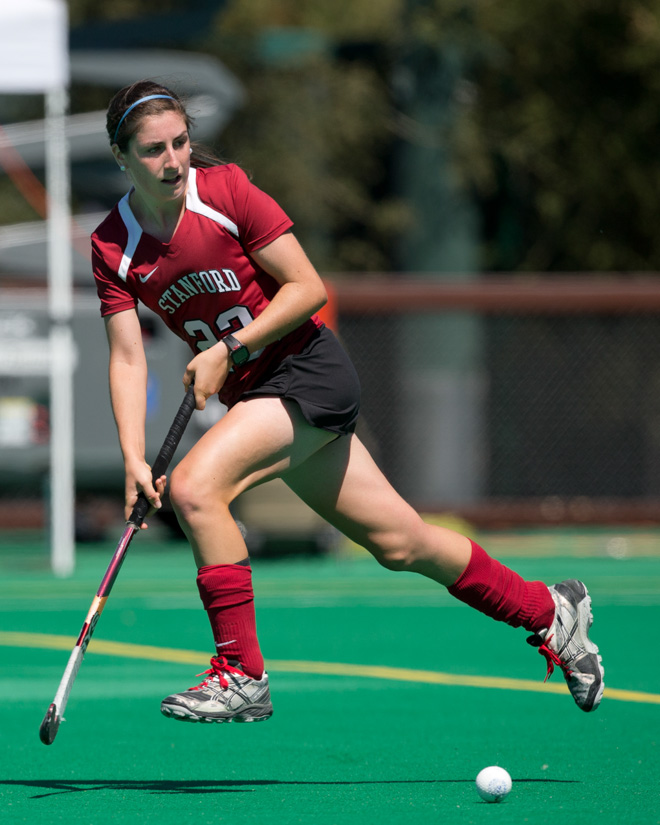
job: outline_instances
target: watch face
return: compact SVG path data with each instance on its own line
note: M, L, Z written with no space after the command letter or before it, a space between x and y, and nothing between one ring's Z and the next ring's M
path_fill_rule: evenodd
M241 366L249 360L249 352L246 346L236 339L233 335L229 334L222 339L228 348L230 353L230 357L233 364L237 366Z
M249 353L247 347L242 345L236 349L232 351L231 357L235 365L240 366L247 362L249 358Z

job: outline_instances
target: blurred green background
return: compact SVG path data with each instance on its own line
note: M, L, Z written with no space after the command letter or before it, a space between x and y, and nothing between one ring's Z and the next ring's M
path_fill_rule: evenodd
M485 0L342 0L328 5L305 0L190 0L125 0L111 4L69 0L71 186L74 226L72 329L78 352L75 387L77 534L80 541L101 540L121 517L122 468L107 397L106 346L90 271L88 235L127 187L108 150L102 115L115 89L142 76L156 76L186 95L197 122L195 134L226 160L240 163L292 216L299 239L337 297L329 317L356 363L365 392L360 433L398 489L419 508L436 514L450 512L479 525L655 522L660 495L660 361L657 196L660 180L657 91L660 87L660 1L492 2ZM31 137L45 111L42 95L0 95L0 339L10 350L47 329L43 139ZM47 523L50 400L46 380L2 375L0 383L0 523L9 528L40 527ZM151 367L148 450L155 453L171 418L188 353L145 311L142 322ZM281 527L263 525L265 507L283 514L284 492L256 496L245 515L257 544ZM216 407L192 426L182 449L223 413ZM438 289L468 289L464 303L441 304ZM406 306L400 291L419 282L430 290ZM518 288L538 296L533 308L515 309ZM612 286L618 290L605 309L587 300ZM485 305L479 290L496 289L505 281L495 308ZM327 530L320 524L310 530L317 550L327 545ZM308 525L309 515L291 505L287 523ZM623 299L641 283L645 291L633 308ZM570 296L582 283L586 296L575 310ZM547 309L553 290L563 299L563 309ZM291 544L299 539L286 532L276 540ZM353 287L371 289L356 301Z

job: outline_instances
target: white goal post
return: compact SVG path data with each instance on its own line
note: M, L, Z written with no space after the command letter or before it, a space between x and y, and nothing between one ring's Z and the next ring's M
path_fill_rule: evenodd
M75 499L73 433L73 374L75 363L75 351L71 327L73 301L71 247L71 221L69 160L65 126L69 84L68 13L65 0L21 0L20 3L4 4L0 10L0 92L14 94L43 94L45 98L45 124L48 254L49 336L26 347L26 341L14 347L10 357L0 360L0 372L7 374L41 374L49 377L51 431L50 436L50 534L52 569L56 575L67 576L72 572L75 561Z

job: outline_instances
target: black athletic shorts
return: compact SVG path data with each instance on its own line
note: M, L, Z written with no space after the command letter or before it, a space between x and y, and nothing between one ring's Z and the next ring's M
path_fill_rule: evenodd
M264 376L261 382L242 394L238 400L262 396L276 395L296 402L308 423L315 427L343 435L354 433L360 405L360 385L357 373L349 357L331 330L324 326L315 334L300 353L287 356L275 369Z

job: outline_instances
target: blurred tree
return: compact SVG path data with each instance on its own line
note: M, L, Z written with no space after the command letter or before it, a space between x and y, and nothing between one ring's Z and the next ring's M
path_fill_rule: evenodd
M377 4L362 0L324 5L305 0L231 0L206 47L215 49L246 83L251 99L222 139L226 153L253 168L258 181L295 212L303 236L313 237L312 250L325 269L397 268L394 239L407 231L413 218L409 202L393 196L392 169L403 144L447 146L451 164L428 168L428 176L450 176L479 202L481 218L481 270L655 270L660 264L660 237L656 231L655 209L660 170L655 144L660 116L654 94L660 83L660 0L575 0L571 2L512 0L504 6L491 0L398 0ZM460 61L464 75L448 91L446 114L421 122L404 103L413 94L405 55L424 44Z
M135 18L152 14L159 15L180 10L182 4L177 0L115 0L111 3L100 3L96 0L67 0L70 22L73 27L95 21L103 21L122 20L127 22ZM198 0L189 0L188 5L193 7L199 4Z
M310 0L191 0L184 6L173 0L117 0L112 5L90 0L69 0L73 46L80 48L107 39L127 43L150 34L149 20L171 34L150 46L188 48L218 56L248 88L248 103L220 137L216 149L252 172L256 183L274 195L295 218L299 235L323 271L375 271L406 266L397 257L398 241L417 219L394 175L403 145L441 146L444 164L428 163L428 176L447 177L479 204L481 247L479 268L487 270L659 270L660 234L656 232L656 193L660 187L660 161L655 147L660 117L655 95L660 86L660 0L511 0L505 5L489 0L341 0L326 5ZM422 122L416 115L407 57L420 46L461 65L445 95L446 112ZM211 26L167 25L184 15L207 15ZM86 108L91 92L82 88L71 97L75 112Z
M391 194L388 177L393 137L389 74L391 65L390 44L396 33L400 2L393 0L375 5L368 0L342 0L331 5L289 0L234 0L217 19L217 28L204 46L214 50L247 87L248 102L222 135L222 153L252 172L255 182L274 196L295 219L297 232L313 260L323 271L375 271L392 268L393 241L409 217L405 203Z
M653 0L577 0L563 4L552 0L511 0L504 6L491 0L454 3L468 12L475 36L471 44L470 96L473 104L464 108L454 136L460 170L483 204L485 245L482 263L485 269L630 271L660 268L660 242L656 215L660 176L660 154L657 148L660 114L655 96L660 88L660 2ZM448 2L437 2L436 29L441 28Z

